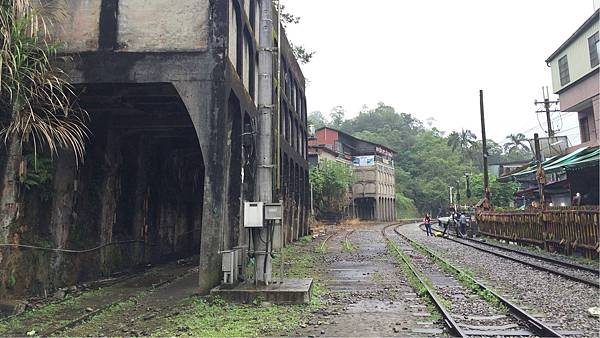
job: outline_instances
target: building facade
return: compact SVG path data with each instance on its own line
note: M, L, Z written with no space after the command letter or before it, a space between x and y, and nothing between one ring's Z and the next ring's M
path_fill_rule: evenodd
M561 111L578 113L581 146L597 146L600 138L600 110L599 93L600 89L599 66L599 44L600 10L596 10L593 15L548 58L546 62L551 68L554 93L559 94Z
M348 209L351 216L365 220L391 221L396 219L395 196L395 178L393 160L394 151L384 146L356 138L346 133L332 128L325 127L317 130L314 136L309 139L309 152L313 158L310 163L318 163L318 159L333 159L352 165L354 178L351 190L351 204Z
M44 240L45 246L75 249L97 247L102 249L83 255L46 255L34 266L22 263L37 254L18 250L0 257L0 266L14 274L21 284L10 292L36 293L104 275L136 265L161 262L168 259L200 254L200 291L207 291L221 280L221 259L219 251L246 244L247 238L241 222L242 202L255 200L258 78L258 34L261 9L258 0L127 0L90 0L65 2L65 17L55 27L54 37L61 43L62 53L73 57L73 62L62 64L79 94L79 104L89 113L91 136L83 166L77 167L66 152L56 160L51 199L43 202L33 195L24 198L20 223L4 241L31 244ZM277 84L281 82L279 125L274 117L274 172L277 176L275 199L281 199L286 204L284 226L288 242L307 233L308 179L305 80L284 33L279 37L275 28L274 45L281 43L280 74L274 78L273 102L277 102ZM2 274L0 289L6 290L7 274Z

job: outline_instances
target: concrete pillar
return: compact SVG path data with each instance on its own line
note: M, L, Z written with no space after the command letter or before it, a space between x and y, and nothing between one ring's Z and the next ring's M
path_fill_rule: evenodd
M223 240L223 233L226 226L225 205L226 198L225 181L229 174L229 169L223 161L223 149L227 149L226 131L221 126L226 126L226 91L220 85L205 81L181 82L173 83L186 107L195 127L204 160L205 170L204 200L201 235L199 283L199 293L206 293L213 287L219 284L222 276L221 269L221 258L219 253Z

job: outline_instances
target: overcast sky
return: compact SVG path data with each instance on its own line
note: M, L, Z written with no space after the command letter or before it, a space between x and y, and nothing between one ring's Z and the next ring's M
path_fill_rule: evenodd
M282 0L287 11L301 17L301 23L287 28L289 39L317 52L311 62L301 68L308 80L307 89L308 111L320 110L327 116L333 106L342 105L347 110L346 117L356 116L363 105L374 107L379 102L384 102L399 111L412 114L424 122L429 118L435 118L434 126L444 131L471 129L480 137L479 102L479 89L484 89L487 132L489 138L502 143L508 134L521 132L532 139L534 131L543 133L536 118L534 101L542 99L542 86L549 86L552 93L550 68L544 62L594 11L593 0L368 0ZM562 129L560 134L570 136L572 142L579 143L576 113L562 113ZM557 113L552 115L557 127L561 127L561 116ZM539 115L545 130L545 115Z

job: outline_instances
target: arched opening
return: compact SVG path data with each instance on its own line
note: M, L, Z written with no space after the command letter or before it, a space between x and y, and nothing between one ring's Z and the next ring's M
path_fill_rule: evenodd
M80 99L82 107L89 112L91 120L89 124L93 137L88 147L85 163L74 176L76 182L73 194L72 224L65 234L61 237L65 239L64 247L83 248L106 245L99 253L80 256L65 270L67 279L73 281L95 277L97 265L104 274L138 264L157 263L198 254L200 250L204 197L205 167L203 155L193 123L176 89L169 83L152 83L148 84L97 84L84 86ZM70 271L78 275L69 275Z

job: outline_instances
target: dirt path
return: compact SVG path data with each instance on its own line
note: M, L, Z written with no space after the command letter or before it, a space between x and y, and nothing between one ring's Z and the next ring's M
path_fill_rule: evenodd
M327 290L323 298L324 304L323 309L314 314L314 318L303 324L301 329L295 333L299 335L316 336L426 336L443 335L443 326L434 313L433 316L411 287L395 261L388 253L381 232L383 225L371 225L356 228L352 234L342 231L330 238L326 247L324 282Z

